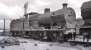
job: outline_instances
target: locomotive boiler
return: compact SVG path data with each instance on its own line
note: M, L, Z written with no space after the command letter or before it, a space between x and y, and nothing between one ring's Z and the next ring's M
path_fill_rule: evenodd
M74 9L70 7L67 7L67 3L64 3L63 6L63 8L52 12L51 13L50 8L46 8L44 11L44 14L34 13L36 12L29 13L24 16L26 17L27 15L28 18L23 18L12 20L10 26L10 31L12 35L13 36L28 37L30 37L34 39L41 39L39 40L44 39L46 39L54 41L62 39L62 35L72 32L75 32L71 30L75 30L76 26L75 28L76 22L76 17Z

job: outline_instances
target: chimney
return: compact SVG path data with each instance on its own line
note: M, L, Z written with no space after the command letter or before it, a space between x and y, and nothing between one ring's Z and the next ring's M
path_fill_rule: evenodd
M66 9L68 4L67 3L63 3L63 9Z
M45 8L44 11L44 13L50 13L50 8Z

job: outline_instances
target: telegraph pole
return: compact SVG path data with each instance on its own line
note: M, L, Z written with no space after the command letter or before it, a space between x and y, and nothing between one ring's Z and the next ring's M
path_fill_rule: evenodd
M24 13L23 22L22 20L23 24L22 35L23 38L25 34L24 29L25 31L25 19L29 18L28 17L27 14L28 4L28 0L24 5Z
M5 17L4 19L4 34L5 32Z
M4 27L3 25L3 31L2 35L5 35L5 18L3 19L4 25L3 23Z
M28 0L24 5L24 15L26 19L28 18L27 14L28 4Z
M25 17L27 19L28 18L27 14L28 4L28 0L24 5L24 14L23 25L23 29L24 31L24 27Z

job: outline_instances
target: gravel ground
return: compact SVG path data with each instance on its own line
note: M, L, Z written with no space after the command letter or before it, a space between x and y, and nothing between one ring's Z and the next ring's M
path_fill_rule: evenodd
M79 45L73 46L72 46L68 43L67 42L63 43L51 42L43 42L35 40L29 39L17 38L20 42L20 45L16 45L10 46L0 47L0 50L91 50L91 47L84 48L84 47Z

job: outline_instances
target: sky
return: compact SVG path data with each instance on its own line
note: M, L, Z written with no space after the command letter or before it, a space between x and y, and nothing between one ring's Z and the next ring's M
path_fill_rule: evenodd
M83 2L87 1L89 0L0 0L0 16L7 16L8 17L13 19L18 18L23 16L24 12L24 7L23 7L25 2L29 1L27 2L29 3L28 6L28 13L32 11L36 12L43 13L44 8L45 8L48 7L46 8L51 8L51 11L55 11L55 10L63 8L62 7L62 3L67 2L69 7L72 7L74 10L75 8L75 10L77 17L78 18L82 17L80 15L80 8ZM0 17L1 18L3 17Z
M53 11L63 8L62 7L62 3L66 3L64 2L68 3L68 7L72 7L75 11L76 12L76 16L77 18L81 18L81 14L80 16L81 12L80 14L80 8L83 2L89 1L90 0L0 0L0 27L1 26L3 25L3 20L1 20L1 19L5 18L4 17L12 19L16 19L22 17L23 17L24 13L24 4L28 1L28 12L26 13L32 12L36 12L43 13L45 7L46 8L50 8L52 12ZM5 24L9 23L11 22L8 22Z

